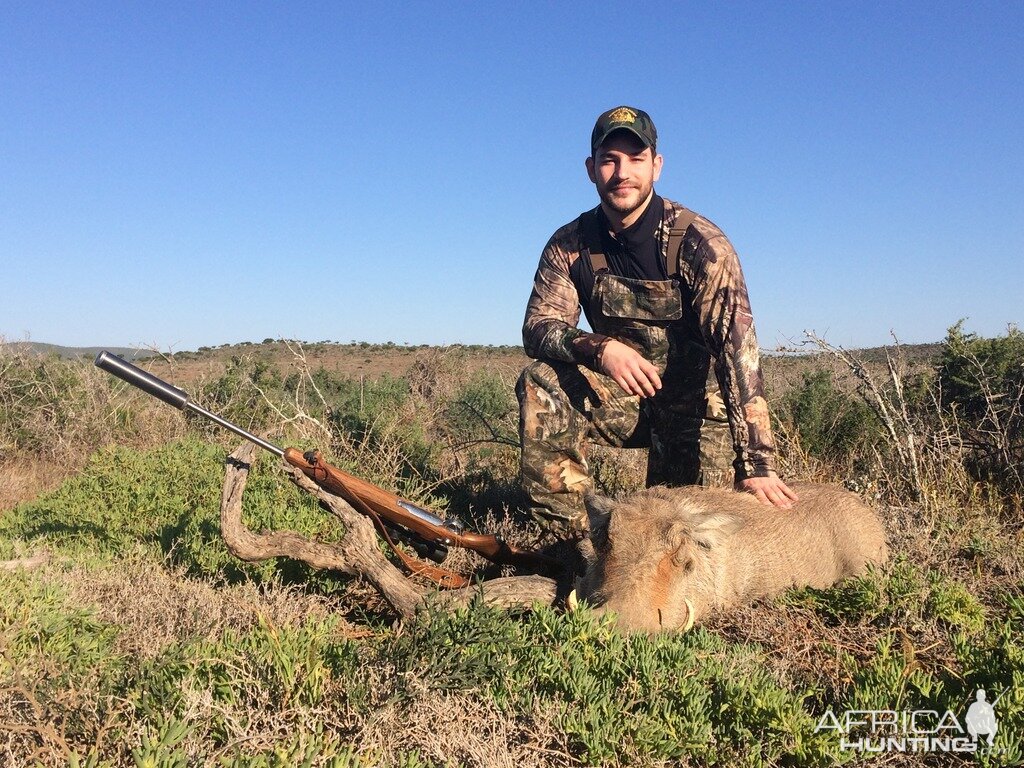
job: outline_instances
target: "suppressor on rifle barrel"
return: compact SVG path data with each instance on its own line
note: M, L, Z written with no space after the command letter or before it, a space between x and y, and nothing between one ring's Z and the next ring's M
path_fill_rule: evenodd
M135 366L120 357L106 351L101 351L95 359L94 364L98 367L166 403L180 409L191 411L208 419L280 457L284 455L283 449L272 444L192 402L186 392Z

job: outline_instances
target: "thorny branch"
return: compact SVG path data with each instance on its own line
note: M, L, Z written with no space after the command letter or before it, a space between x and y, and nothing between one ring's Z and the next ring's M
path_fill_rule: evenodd
M474 445L489 443L509 446L519 448L518 439L513 440L503 434L495 427L481 410L469 402L462 401L458 404L467 410L490 434L490 438L474 439L456 442L452 442L453 448L460 449Z
M326 413L330 414L330 407L314 380L307 359L300 343L293 347L291 343L285 342L288 349L292 354L300 373L300 377L295 391L294 404L295 416L287 416L254 380L252 385L259 394L265 403L280 419L282 425L300 422L311 425L324 437L329 440L333 437L332 431L318 419L307 413L302 404L304 387L307 382L316 393L325 409Z

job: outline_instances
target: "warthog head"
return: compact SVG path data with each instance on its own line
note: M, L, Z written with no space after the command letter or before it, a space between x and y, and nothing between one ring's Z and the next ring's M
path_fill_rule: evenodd
M621 501L595 496L586 499L594 553L585 576L578 584L577 594L599 612L606 610L616 612L618 624L624 629L655 632L671 629L690 629L705 601L693 596L714 592L711 553L722 540L742 527L743 519L726 511L711 511L669 489L652 488Z

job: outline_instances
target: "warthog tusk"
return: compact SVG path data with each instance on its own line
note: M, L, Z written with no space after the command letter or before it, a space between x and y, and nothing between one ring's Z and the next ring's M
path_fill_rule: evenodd
M576 610L578 606L578 602L576 589L573 589L569 594L566 601L567 610L571 612Z
M694 626L695 616L695 612L691 601L687 599L683 599L687 610L687 618L682 630L684 632L689 631Z

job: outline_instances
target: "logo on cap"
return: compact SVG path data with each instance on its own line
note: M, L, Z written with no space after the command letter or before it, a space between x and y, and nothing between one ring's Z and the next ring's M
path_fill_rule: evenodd
M626 107L620 107L609 114L607 118L609 122L616 123L622 122L631 123L635 122L638 113Z

